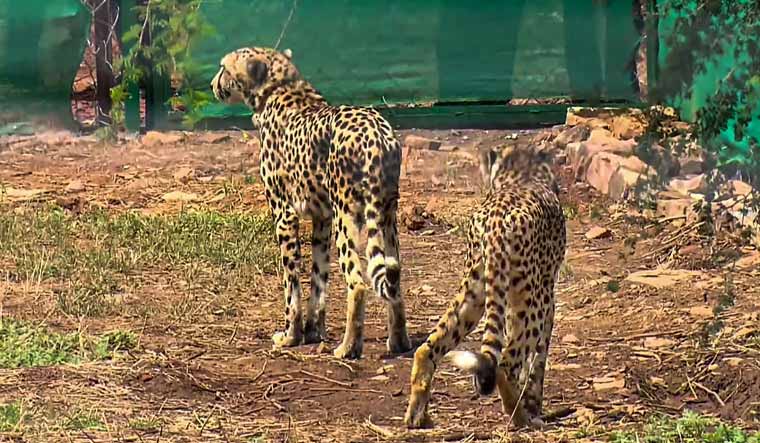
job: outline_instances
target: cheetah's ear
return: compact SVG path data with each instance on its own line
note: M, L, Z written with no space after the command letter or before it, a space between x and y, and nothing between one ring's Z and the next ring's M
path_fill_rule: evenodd
M283 53L288 60L292 60L292 50L288 48L284 50Z
M268 72L268 68L267 64L258 60L248 61L247 67L247 71L249 76L251 80L257 84L262 84L266 79Z
M490 189L493 177L495 171L493 169L496 165L498 153L491 148L485 147L481 147L479 152L480 162L479 166L483 183L486 188Z

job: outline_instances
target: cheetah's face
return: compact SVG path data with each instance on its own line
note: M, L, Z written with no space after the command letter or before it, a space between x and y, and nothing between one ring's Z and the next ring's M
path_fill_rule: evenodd
M230 104L239 103L254 96L258 91L267 86L296 79L299 74L296 68L291 61L293 53L288 49L280 52L270 48L252 47L248 48L241 48L225 55L220 62L220 69L211 81L211 88L215 96L219 101Z

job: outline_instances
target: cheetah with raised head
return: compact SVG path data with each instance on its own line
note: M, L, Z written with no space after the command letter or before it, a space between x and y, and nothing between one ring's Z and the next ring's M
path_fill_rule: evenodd
M273 335L275 346L286 347L319 342L325 338L325 298L327 291L331 238L335 230L340 267L348 287L347 319L344 338L334 353L339 358L360 358L363 348L363 335L366 295L368 291L359 256L360 231L367 225L367 272L374 292L388 303L388 350L393 353L405 352L411 349L406 329L405 309L400 288L400 268L397 223L398 192L401 158L401 149L389 123L374 109L348 106L330 106L317 90L303 78L292 61L292 52L260 47L240 48L225 55L211 84L215 97L226 104L243 102L254 111L253 123L258 127L261 142L260 169L280 248L285 288L285 329ZM313 222L312 247L311 291L303 324L301 305L299 220L309 216Z
M533 147L521 148L512 146L481 151L480 162L481 173L488 190L484 200L470 219L464 277L458 294L429 337L416 351L411 376L411 392L405 419L407 426L414 428L432 425L427 410L435 368L444 356L455 348L475 327L485 313L485 326L480 352L453 351L449 354L455 365L473 374L474 386L481 395L489 395L497 386L505 413L513 416L512 422L518 426L541 426L541 412L544 374L554 319L554 287L566 248L565 218L558 198L559 188L551 169L548 154Z

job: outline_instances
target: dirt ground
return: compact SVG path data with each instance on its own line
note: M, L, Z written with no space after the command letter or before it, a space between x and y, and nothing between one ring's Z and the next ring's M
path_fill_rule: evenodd
M97 413L104 425L99 429L53 430L40 433L0 433L2 441L262 442L523 440L534 441L605 440L612 430L643 424L658 412L675 416L688 409L720 417L746 428L760 429L760 300L758 252L742 246L735 236L722 233L712 237L684 221L644 219L627 207L612 204L580 183L572 183L564 166L557 164L568 221L569 246L557 289L557 315L546 382L545 411L551 415L545 432L509 433L497 397L474 398L470 379L444 363L437 372L432 403L433 430L405 432L402 421L408 395L411 357L385 355L385 308L379 299L369 300L364 357L356 362L337 361L330 354L342 335L345 318L345 286L333 262L328 310L328 343L274 352L270 337L283 323L281 279L274 272L253 276L246 284L218 293L195 288L191 294L175 283L183 277L150 271L133 277L140 282L124 298L123 304L148 310L127 309L104 316L75 318L57 311L53 293L42 282L32 291L28 282L5 278L0 295L2 315L45 324L58 331L86 331L93 334L119 327L139 334L139 347L115 360L74 364L0 371L0 404L23 399L31 403L72 406ZM2 211L36 208L53 201L72 213L98 207L116 213L131 210L152 214L176 213L187 208L203 208L224 213L265 211L265 204L258 172L257 144L240 132L192 134L175 143L146 146L134 140L114 146L88 139L62 144L14 144L0 151L0 182L15 189L45 189L43 202L2 201ZM457 290L464 259L463 222L480 197L475 146L499 143L513 131L412 131L443 141L441 149L411 151L406 155L400 201L402 276L410 332L418 343L425 338ZM663 280L683 278L659 288L626 279L632 272L670 268ZM196 202L167 201L163 197L174 190L198 195ZM177 305L191 303L190 315L177 319L168 315ZM588 239L586 235L594 226L610 230L600 238ZM129 425L141 417L159 424L143 429ZM218 143L204 143L219 134L231 137ZM480 334L476 332L466 344L473 347ZM308 278L303 273L304 292L308 294ZM311 258L305 245L305 270ZM220 315L220 305L235 307Z

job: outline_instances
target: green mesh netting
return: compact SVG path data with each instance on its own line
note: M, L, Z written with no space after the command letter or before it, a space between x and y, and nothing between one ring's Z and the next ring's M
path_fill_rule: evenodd
M541 98L565 96L581 99L610 99L637 100L629 64L639 37L634 27L630 0L605 1L545 0L480 1L444 0L419 1L399 0L334 0L299 2L279 48L293 49L295 61L304 75L318 87L331 102L351 104L387 104L433 102L505 101L510 98ZM204 3L203 11L218 31L218 36L209 40L194 52L205 65L205 74L209 81L218 68L219 58L228 51L250 45L274 46L291 10L292 1L219 0ZM247 109L214 104L205 110L208 117L223 117L248 114Z
M83 55L90 18L89 11L77 0L28 0L22 1L0 0L0 103L4 104L0 112L0 123L27 118L53 118L62 123L72 123L70 96L73 81Z

